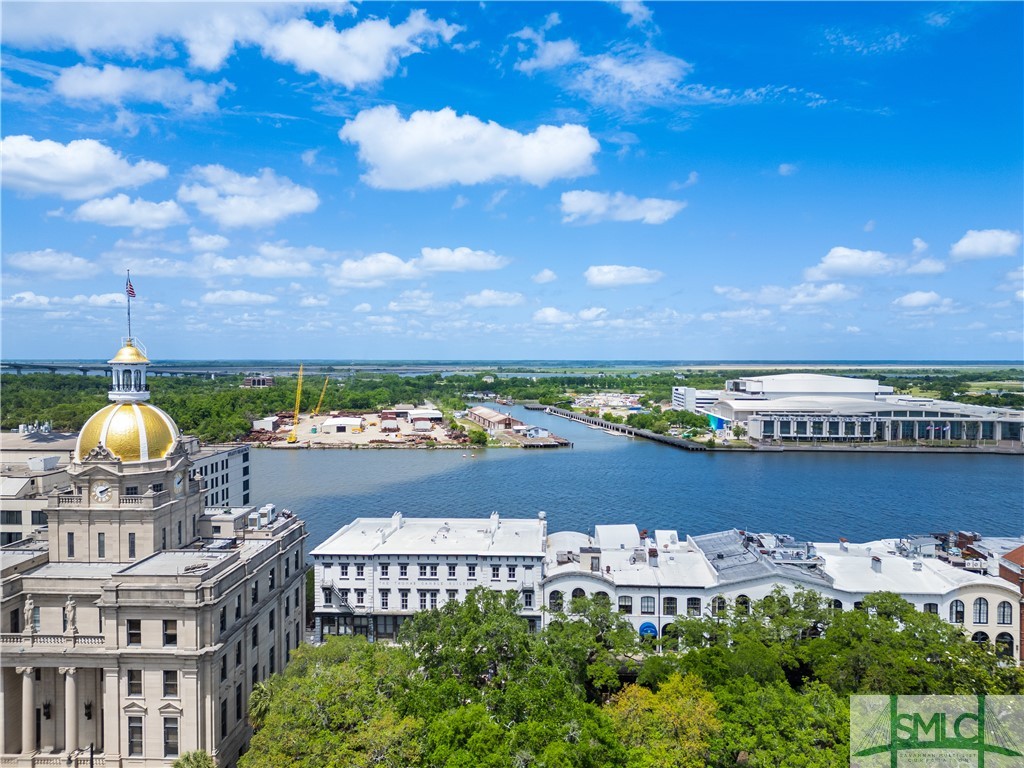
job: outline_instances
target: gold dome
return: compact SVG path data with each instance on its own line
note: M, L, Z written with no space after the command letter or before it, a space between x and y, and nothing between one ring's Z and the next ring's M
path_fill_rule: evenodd
M125 344L108 363L113 364L147 364L150 362L134 344L130 338Z
M124 462L147 461L162 458L170 451L179 432L174 420L161 409L143 402L113 403L97 411L82 428L76 446L75 457L78 462L97 446L102 445Z

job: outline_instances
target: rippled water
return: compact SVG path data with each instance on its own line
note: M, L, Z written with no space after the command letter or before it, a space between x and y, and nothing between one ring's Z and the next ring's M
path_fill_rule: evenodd
M645 441L610 435L560 418L512 407L513 414L574 441L574 449L488 449L464 452L457 450L256 450L252 451L254 501L271 501L301 515L310 531L309 550L356 516L388 516L397 510L412 516L487 516L494 510L505 516L532 516L546 510L550 529L591 532L596 523L633 523L647 529L670 528L689 535L731 528L788 533L813 540L834 540L841 536L857 541L897 535L955 529L976 530L989 535L1024 534L1024 459L1018 456L976 455L761 453L726 454L689 452Z

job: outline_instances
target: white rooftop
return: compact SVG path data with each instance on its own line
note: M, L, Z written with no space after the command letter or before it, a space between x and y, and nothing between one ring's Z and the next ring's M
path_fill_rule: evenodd
M358 518L338 531L311 552L314 557L341 555L419 555L423 554L512 555L542 557L545 549L546 521L540 518L526 519L502 519L495 512L488 518L412 518L397 513L389 518Z

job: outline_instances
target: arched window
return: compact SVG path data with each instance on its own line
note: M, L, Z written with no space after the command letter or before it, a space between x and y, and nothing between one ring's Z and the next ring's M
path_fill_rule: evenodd
M610 607L611 603L609 595L603 591L599 591L594 594L593 599L595 604L599 604L605 607Z
M949 613L949 621L952 623L960 624L964 623L965 611L963 602L959 600L955 600L950 604Z
M711 610L714 615L719 615L724 614L726 607L726 602L724 598L720 596L717 596L712 599L711 606Z
M736 610L738 614L748 615L750 612L750 598L747 596L742 594L737 596L736 601Z
M142 391L142 375L141 370L134 370L134 389L137 391Z
M549 609L553 611L562 611L563 607L563 594L559 591L552 591L549 596Z
M978 597L973 604L973 623L978 624L988 624L988 600L982 597Z
M687 616L700 616L701 612L701 602L700 598L691 597L687 599Z
M571 596L573 600L574 599L586 597L585 589L579 588L575 588L572 592Z
M842 601L837 599L832 599L832 608L836 610L843 611L843 605Z
M974 633L971 638L972 642L980 644L984 644L989 642L989 638L988 634L982 631Z
M997 608L997 623L1005 625L1008 624L1012 624L1013 618L1013 611L1011 603L1007 601L1001 601Z
M997 655L1001 657L1007 657L1012 658L1014 649L1014 639L1010 633L1002 632L997 635L995 642Z

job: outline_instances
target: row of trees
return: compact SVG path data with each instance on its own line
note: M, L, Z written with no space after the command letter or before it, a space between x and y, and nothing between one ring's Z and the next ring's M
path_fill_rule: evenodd
M555 767L774 766L830 767L848 764L848 693L1024 693L1024 678L1018 668L1000 666L992 650L968 642L956 628L888 593L866 597L862 611L838 612L814 592L776 593L742 611L733 606L712 617L677 619L663 653L641 641L630 624L605 600L577 599L539 632L532 633L518 613L516 593L499 594L482 588L440 609L420 612L404 624L397 645L372 644L359 637L332 638L322 647L304 646L294 652L287 668L256 689L250 701L250 718L256 731L240 768L271 766L426 766L442 768Z

